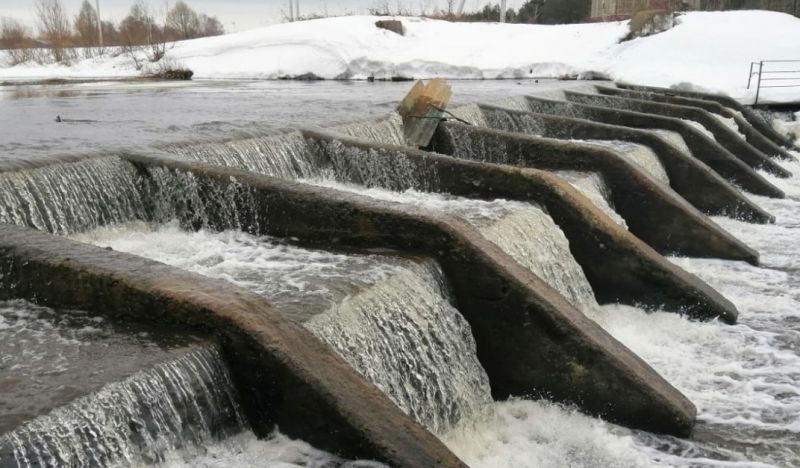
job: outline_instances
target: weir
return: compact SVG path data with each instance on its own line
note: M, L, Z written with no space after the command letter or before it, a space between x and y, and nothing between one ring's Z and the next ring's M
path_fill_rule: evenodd
M791 177L791 173L773 161L766 155L749 144L739 133L723 123L713 114L701 108L672 104L668 104L644 100L601 95L584 94L567 91L565 93L567 101L659 115L678 118L697 122L706 128L718 143L752 168L764 170L778 177L785 178Z
M737 308L702 281L666 260L656 251L758 262L759 254L717 226L698 210L765 223L772 218L720 176L751 184L774 196L783 195L724 148L682 120L555 101L556 113L624 120L612 124L529 111L549 109L547 101L523 97L506 102L518 111L481 104L456 113L475 125L441 121L428 152L408 146L398 113L375 121L203 144L171 144L145 154L133 152L0 172L0 299L21 298L57 308L75 308L125 321L174 327L212 339L179 359L159 364L28 421L0 438L0 461L13 457L17 464L156 462L172 451L251 430L264 438L276 429L347 458L368 458L399 466L464 466L438 439L461 424L482 420L492 401L512 397L549 399L633 428L684 436L691 432L696 410L690 401L592 320L599 304L624 303L735 323ZM699 157L717 168L693 158L697 150L720 149L722 155ZM742 124L714 119L716 132Z
M749 122L745 118L741 112L724 106L718 102L702 99L685 97L654 92L637 91L605 86L595 86L596 89L600 94L646 100L700 108L733 121L737 129L746 139L753 146L769 157L777 157L781 159L792 161L797 159L787 152L784 148L762 134Z
M552 170L570 170L599 172L611 189L611 199L616 209L626 221L632 233L663 253L676 252L696 256L711 255L727 258L745 259L757 263L757 254L724 231L663 185L652 179L631 163L603 148L588 146L578 143L532 137L486 129L481 129L457 123L441 124L435 146L438 151L464 158L493 163Z
M480 105L478 109L479 114L478 125L504 131L565 140L599 139L629 142L648 147L654 152L668 177L670 187L697 208L708 214L724 215L759 223L773 222L774 218L753 202L706 164L695 158L688 149L679 135L675 134L671 138L652 130L645 130L555 115L512 110L488 105Z
M551 100L528 96L525 97L532 112L558 115L567 117L588 119L604 123L643 129L659 129L673 131L679 133L691 150L692 155L713 169L723 177L751 193L776 198L784 198L785 194L749 166L716 142L686 122L677 118L571 102Z
M0 459L5 467L15 463L19 466L107 466L122 463L155 463L163 460L165 452L189 446L194 446L244 430L246 425L225 365L216 346L205 345L177 359L140 372L123 381L106 386L90 396L80 398L65 406L30 421L0 437Z
M664 88L635 85L624 83L617 83L616 86L623 89L656 93L669 96L678 96L709 101L718 103L729 109L738 112L751 125L760 133L771 140L776 144L783 147L796 150L800 149L795 146L793 142L779 133L767 122L766 122L751 109L739 102L729 96L717 94L668 88Z

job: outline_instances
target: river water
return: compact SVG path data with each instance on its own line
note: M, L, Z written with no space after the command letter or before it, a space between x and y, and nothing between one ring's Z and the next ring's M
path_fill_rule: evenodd
M226 279L269 298L323 339L413 417L433 431L461 458L473 467L800 466L800 251L793 247L800 242L800 164L785 165L796 175L790 179L768 178L787 193L785 201L753 196L757 203L778 218L774 225L754 225L719 217L713 220L760 252L762 266L708 259L670 258L674 263L704 279L740 308L739 325L693 322L674 314L623 306L594 304L578 265L558 271L559 256L549 264L535 261L537 248L556 252L562 241L557 227L540 228L540 234L511 243L509 234L534 222L547 227L549 217L535 206L495 200L482 202L427 195L412 188L393 192L316 178L311 182L463 216L487 237L556 287L602 326L649 363L698 407L698 425L691 439L678 439L625 429L545 401L490 402L485 374L477 361L469 328L450 301L446 283L436 265L428 260L378 255L313 251L268 238L257 238L235 230L186 232L175 223L148 223L119 162L101 163L91 168L114 167L117 198L99 191L95 196L107 201L99 215L77 211L60 216L56 206L39 216L0 210L5 221L38 223L40 228L152 258L208 276ZM10 165L119 146L173 143L268 133L293 123L331 124L388 113L409 86L401 83L197 83L167 86L122 84L0 88L0 119L13 124L0 128L0 158ZM40 415L47 406L63 406L52 420L37 419L40 428L58 421L74 421L79 409L106 401L124 401L140 378L171 388L158 369L183 369L198 351L209 372L197 382L182 380L176 388L190 388L202 396L205 381L224 382L227 376L216 364L214 348L197 341L160 344L147 330L120 330L76 312L59 320L47 309L16 302L0 304L0 334L4 338L0 382L28 375L19 388L51 388L46 401L18 418ZM224 431L201 430L164 439L149 456L130 455L131 446L119 443L118 455L99 464L191 466L367 466L367 462L348 462L278 433L258 441L237 416L236 395L211 394L201 397L216 403L191 414L223 420ZM69 364L93 358L99 345L136 355L132 367L83 378ZM461 102L498 100L536 85L511 82L455 82L455 94ZM58 343L21 355L9 338L21 336L33 343ZM54 390L64 376L87 382L86 387L59 394ZM0 180L4 193L35 185L25 178ZM64 204L88 202L70 190L59 196ZM71 397L92 391L94 400L68 405ZM445 360L430 357L430 342L438 342ZM70 176L39 171L47 181ZM54 124L54 113L72 121ZM157 374L139 375L136 370L150 368ZM12 398L1 409L19 406ZM403 334L387 326L401 323ZM359 353L376 342L385 344Z

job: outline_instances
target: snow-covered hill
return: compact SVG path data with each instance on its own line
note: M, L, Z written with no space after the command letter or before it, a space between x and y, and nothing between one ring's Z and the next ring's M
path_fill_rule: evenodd
M750 94L746 89L749 62L765 59L800 59L800 19L784 14L760 11L689 13L679 17L674 29L652 36L621 43L628 30L626 22L550 26L485 23L454 23L416 18L401 18L405 28L404 37L375 27L376 16L342 17L283 24L240 33L177 43L167 51L168 58L194 70L195 78L220 79L229 78L270 79L311 74L328 79L381 79L390 77L472 79L551 77L599 72L619 80L656 86L690 85L696 88L724 92L745 100ZM0 79L70 77L116 77L137 75L131 58L122 55L112 58L83 60L71 66L20 66L0 69ZM784 100L800 100L800 87L769 91L769 97Z

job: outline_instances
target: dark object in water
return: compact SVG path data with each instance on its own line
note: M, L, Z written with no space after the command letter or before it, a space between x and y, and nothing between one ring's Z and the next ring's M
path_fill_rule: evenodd
M193 71L187 68L178 68L176 69L167 69L159 72L152 75L152 78L156 79L165 80L191 80L193 75Z
M59 114L56 118L55 121L60 123L61 121L62 123L62 120Z

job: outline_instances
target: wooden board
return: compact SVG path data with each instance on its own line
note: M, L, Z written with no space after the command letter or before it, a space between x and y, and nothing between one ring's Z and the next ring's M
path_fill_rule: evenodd
M443 111L452 95L451 86L443 79L434 79L425 84L421 81L417 81L410 91L400 103L397 109L402 118L404 127L404 134L409 145L420 147L427 147L443 115Z

